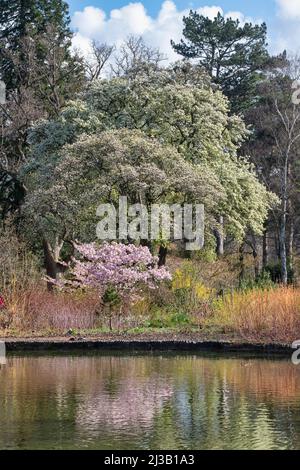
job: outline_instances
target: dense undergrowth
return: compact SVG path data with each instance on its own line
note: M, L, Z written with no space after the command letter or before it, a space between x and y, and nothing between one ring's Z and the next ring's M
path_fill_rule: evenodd
M193 259L189 260L174 256L169 259L172 281L162 284L158 289L146 293L143 299L123 310L122 315L114 314L111 327L115 331L153 331L178 330L221 333L251 340L260 340L279 342L294 342L300 334L300 289L295 287L281 287L272 283L268 276L264 276L256 283L246 281L238 288L236 283L237 275L237 265L234 257L228 257L221 260ZM4 304L0 311L0 331L8 333L28 334L37 332L52 334L64 334L68 331L109 331L107 312L99 303L99 298L96 292L79 290L75 293L54 291L49 292L41 274L41 268L37 261L18 240L10 235L9 239L4 237L0 238L1 250L0 291Z

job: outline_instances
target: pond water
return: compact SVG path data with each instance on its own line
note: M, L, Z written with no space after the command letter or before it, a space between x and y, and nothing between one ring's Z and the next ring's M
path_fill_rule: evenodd
M168 450L233 449L300 449L300 369L287 360L273 360L225 356L180 354L109 354L90 353L71 355L43 355L9 356L6 365L0 365L0 449L101 449L105 450L158 449Z

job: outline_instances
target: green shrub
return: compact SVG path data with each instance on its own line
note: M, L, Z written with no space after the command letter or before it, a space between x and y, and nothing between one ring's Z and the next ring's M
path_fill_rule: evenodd
M190 323L189 317L186 313L178 311L163 309L153 309L150 320L147 326L151 328L168 328L187 325Z
M266 289L270 289L274 287L275 286L274 282L271 278L271 276L269 272L265 271L263 271L257 279L249 278L250 279L245 279L241 282L240 289L241 290L246 291L258 289L262 290Z

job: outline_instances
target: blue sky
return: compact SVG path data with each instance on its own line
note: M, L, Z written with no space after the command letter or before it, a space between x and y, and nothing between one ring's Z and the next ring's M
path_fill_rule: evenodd
M294 52L300 51L300 0L192 0L88 0L68 0L72 21L72 27L76 34L73 44L84 52L88 53L90 41L94 39L103 42L119 45L129 35L141 35L147 43L159 48L168 56L170 61L177 60L170 46L170 39L177 41L181 38L182 26L182 17L188 13L189 9L197 9L200 13L213 18L219 10L225 15L240 19L242 23L247 21L258 22L265 21L268 26L269 35L268 39L271 52L276 53L280 52L284 49Z
M276 9L276 5L274 0L226 0L220 1L216 0L210 1L196 1L176 0L175 2L178 8L182 10L189 7L194 8L192 7L219 5L225 10L242 11L248 16L259 16L265 19L272 17L274 17ZM92 5L100 8L107 12L113 9L122 7L131 2L127 0L69 0L70 10L72 14L77 10L82 10L84 7ZM144 0L142 2L151 16L156 16L160 9L162 2L161 0ZM132 4L135 0L131 0Z

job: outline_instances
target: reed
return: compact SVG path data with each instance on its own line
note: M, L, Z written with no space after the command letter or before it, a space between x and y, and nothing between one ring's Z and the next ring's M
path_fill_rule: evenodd
M225 295L223 299L216 301L213 316L209 321L219 327L223 328L225 332L233 332L242 337L249 339L267 340L279 342L291 342L300 339L300 289L289 287L276 287L272 289L245 291L236 291Z

